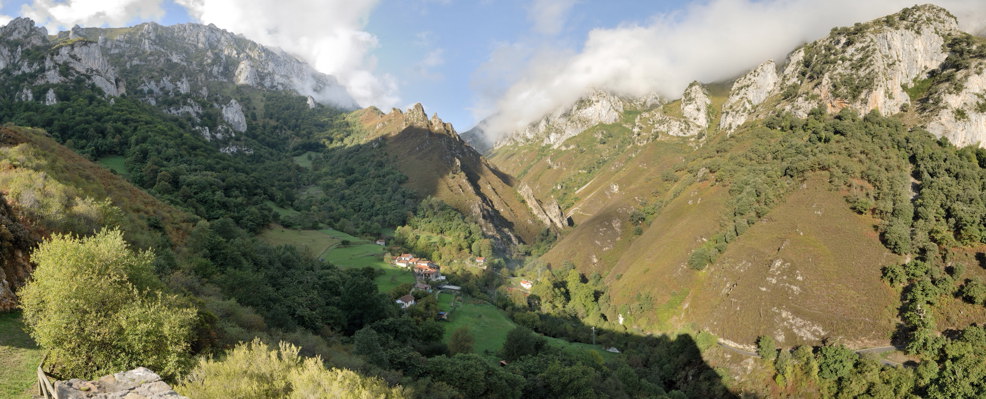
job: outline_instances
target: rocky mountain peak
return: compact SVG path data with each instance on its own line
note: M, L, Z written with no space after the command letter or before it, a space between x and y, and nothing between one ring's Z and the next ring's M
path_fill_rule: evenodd
M6 25L0 28L0 36L9 40L23 41L30 45L40 45L46 43L48 34L45 28L36 26L34 21L29 18L19 17L12 20Z
M570 107L561 109L522 129L505 136L496 146L500 146L513 142L538 142L558 148L563 142L588 128L598 124L616 123L622 117L624 110L652 106L661 102L660 97L656 96L650 96L638 98L631 98L623 97L607 91L596 89L574 102Z
M768 60L735 81L730 91L730 95L723 107L720 123L720 129L730 133L744 123L751 115L759 104L764 102L776 87L779 79L776 66L773 60Z
M933 5L923 5L909 8L892 15L850 27L833 29L829 36L798 49L790 56L782 78L784 91L789 95L797 93L788 109L797 115L804 116L814 107L821 105L833 113L847 107L861 113L877 110L885 114L899 113L911 101L904 88L911 86L915 80L927 77L928 73L942 64L948 55L944 45L949 37L959 33L957 21L947 10Z
M708 128L709 124L709 109L711 101L703 85L699 82L695 81L690 84L683 93L681 100L681 110L684 118L703 129Z

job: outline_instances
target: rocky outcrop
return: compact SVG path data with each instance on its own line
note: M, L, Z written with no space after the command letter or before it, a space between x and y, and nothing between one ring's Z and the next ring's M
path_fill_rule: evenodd
M552 199L549 203L544 204L536 198L531 188L526 184L522 183L518 191L524 199L532 214L545 225L553 227L560 230L568 225L567 219L561 209L556 200Z
M625 109L640 108L660 103L659 97L649 97L633 99L621 97L606 91L596 90L575 102L571 107L556 112L521 130L507 135L494 146L498 147L510 143L538 142L557 148L568 139L595 125L614 123L619 121Z
M681 99L681 110L684 118L701 129L705 129L709 127L709 109L711 101L703 86L698 82L692 82L685 91Z
M244 85L263 90L292 91L307 97L309 108L319 103L349 109L356 108L356 103L334 77L320 73L306 63L278 49L268 48L217 27L192 24L165 26L149 23L127 28L102 29L78 27L51 37L29 19L19 18L0 28L0 71L19 77L8 81L4 88L9 93L21 93L14 97L21 101L39 101L52 106L60 100L49 85L67 85L69 90L79 90L78 84L94 86L107 97L127 96L158 107L164 112L192 116L192 127L211 140L234 137L234 133L247 131L247 123L242 106L222 86ZM198 117L211 112L220 113L222 120ZM39 86L45 87L48 93L36 91Z
M977 145L981 147L986 147L986 60L980 60L967 70L958 73L956 79L961 89L957 91L945 89L938 91L931 96L933 100L928 102L936 105L927 112L926 119L930 121L927 127L929 131L937 136L948 138L950 142L958 146Z
M729 97L723 106L720 129L730 133L747 121L759 105L765 101L776 87L779 79L775 64L772 60L768 60L734 82Z
M234 99L222 108L222 114L223 120L227 122L234 131L244 133L247 129L247 121L240 104Z
M0 196L0 311L8 311L16 308L18 304L16 292L27 280L33 270L33 267L27 257L37 241L28 230L16 218L13 211L1 194Z
M884 114L896 114L911 100L904 89L942 64L948 54L943 45L950 36L959 33L957 21L946 9L931 5L910 7L893 15L851 27L834 29L828 37L806 45L791 55L782 77L784 84L777 92L786 91L788 97L793 96L787 109L798 116L805 116L813 107L822 106L832 113L848 107L862 114L876 109Z
M132 370L105 376L93 381L88 381L77 379L56 382L54 387L58 398L63 399L189 399L177 393L154 372L144 367L140 367Z
M693 82L686 89L681 97L679 106L682 117L674 117L666 114L664 109L658 108L641 113L635 120L633 130L635 144L642 145L661 135L668 135L678 137L691 137L696 136L707 130L709 126L709 109L711 101L703 86L698 82Z

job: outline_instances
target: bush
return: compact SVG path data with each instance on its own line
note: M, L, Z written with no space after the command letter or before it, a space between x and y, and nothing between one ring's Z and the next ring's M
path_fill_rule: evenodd
M404 398L409 396L400 386L390 387L381 379L362 376L348 369L326 369L320 357L306 358L299 355L299 347L281 341L277 349L272 349L258 339L248 343L242 343L231 350L223 360L202 359L194 369L176 388L178 392L189 397L200 399L221 398L258 399L279 398Z
M20 291L25 320L32 336L41 346L49 350L60 373L67 376L89 378L142 366L150 368L166 377L176 377L189 365L190 341L196 318L196 310L175 305L177 299L163 294L158 290L160 283L152 271L153 255L149 252L135 253L128 248L119 230L112 230L82 239L58 234L43 244L31 255L37 266L32 280Z

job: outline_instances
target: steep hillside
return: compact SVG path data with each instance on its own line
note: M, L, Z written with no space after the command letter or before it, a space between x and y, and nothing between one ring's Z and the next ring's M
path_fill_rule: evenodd
M356 112L352 116L367 132L366 141L372 143L380 142L388 155L408 178L407 186L421 197L434 196L479 221L485 233L496 238L502 244L531 243L540 232L548 227L557 229L563 227L559 208L542 204L534 197L524 198L514 185L512 178L493 167L478 153L462 140L451 125L443 122L435 115L429 119L422 106L418 104L405 112L396 109L386 115L374 107Z
M907 200L922 197L906 155L899 155L880 132L876 138L861 138L855 132L880 130L899 122L916 132L915 143L925 141L920 126L961 146L986 142L986 126L979 123L979 74L986 51L981 39L959 32L954 16L937 6L920 6L849 28L834 28L830 36L799 48L780 66L769 60L729 84L691 84L679 100L634 107L629 100L613 105L619 97L594 92L569 109L507 136L490 151L491 161L543 198L557 198L562 210L575 224L542 259L557 268L568 261L587 273L600 273L609 288L610 308L605 317L639 329L701 328L743 345L752 343L757 336L769 335L786 346L836 339L855 345L885 345L895 326L897 294L881 281L881 267L902 262L918 249L902 246L898 227L914 210ZM804 124L799 118L825 121L824 113L838 114L835 119L854 125L852 113L864 114L872 110L897 115L895 123L835 128ZM807 135L794 135L763 129L765 125L776 130L815 131ZM975 211L968 223L986 225L981 212ZM982 189L972 189L971 203L980 203ZM940 227L960 236L959 226ZM980 238L960 241L975 248ZM913 240L927 239L916 232ZM952 240L937 238L945 246Z
M43 130L4 126L0 131L0 199L0 243L0 278L0 310L8 310L17 304L13 292L26 281L32 269L28 255L41 238L54 232L87 235L104 226L120 227L131 242L143 248L171 249L183 245L196 218L165 204L106 169L87 160L53 141Z

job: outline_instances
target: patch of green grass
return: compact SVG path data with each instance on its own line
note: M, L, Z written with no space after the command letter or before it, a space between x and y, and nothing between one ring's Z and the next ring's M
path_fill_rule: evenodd
M372 267L385 272L375 280L380 291L385 293L389 292L399 285L407 283L414 283L415 279L412 273L383 261L384 248L372 242L345 233L330 229L319 230L319 232L338 240L339 244L331 246L321 254L321 258L341 268L355 268ZM350 243L346 246L340 245L344 239Z
M129 179L129 173L125 165L125 157L116 155L100 158L97 163L113 171L119 175Z
M312 169L312 161L311 157L316 153L310 151L303 154L293 157L294 162L298 165L307 169Z
M284 208L279 206L272 201L269 200L264 203L274 210L281 218L296 216L301 213L293 209Z
M657 327L663 331L667 331L671 329L670 319L679 312L682 304L689 293L689 289L683 289L673 293L670 299L666 302L656 307L655 312Z
M563 339L550 337L545 336L549 345L560 349L576 356L584 354L584 353L597 354L600 360L606 360L619 355L606 351L599 345L594 345L587 343L575 342L571 342Z
M27 333L19 311L10 313L0 313L0 398L31 398L36 378L35 370L42 356L41 350Z
M933 78L928 78L924 79L915 79L909 87L903 87L904 90L908 95L911 101L914 102L926 95L931 86L933 82Z
M384 248L374 243L333 229L311 230L298 230L276 227L265 231L258 237L271 245L291 245L303 251L327 261L341 268L355 268L372 267L385 272L375 280L380 292L387 293L400 284L415 282L413 275L408 271L383 262ZM340 245L344 240L350 242L347 246Z
M279 227L265 230L258 238L272 245L290 245L296 247L301 251L317 257L322 255L331 247L338 244L339 240L319 230L296 230Z
M479 354L494 355L501 349L510 330L516 327L515 323L506 316L503 311L488 303L467 299L449 315L449 322L445 324L445 332L444 341L448 342L453 332L462 327L468 327L475 338L473 352Z
M449 316L449 322L445 323L445 334L444 339L446 344L454 331L464 326L468 326L475 339L473 353L495 356L503 346L508 333L518 326L506 314L505 312L491 304L473 299L465 298ZM545 336L549 345L558 348L575 355L580 355L586 352L596 352L604 359L617 355L612 353L604 351L600 346L576 342L570 342L563 339ZM440 310L443 296L452 296L443 293L439 298Z
M439 311L444 311L448 312L452 309L452 305L455 297L453 294L444 292L439 293L437 298L438 302L438 307Z

